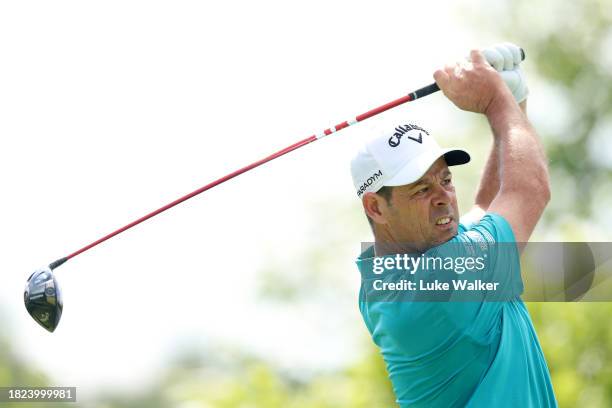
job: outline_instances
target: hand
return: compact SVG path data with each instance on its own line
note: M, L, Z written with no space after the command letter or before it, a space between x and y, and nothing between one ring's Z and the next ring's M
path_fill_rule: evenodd
M511 92L495 69L486 61L482 53L478 50L472 50L470 54L470 61L448 65L443 69L437 70L434 74L434 79L445 95L458 107L463 110L486 114L491 105L503 103L512 97Z
M525 76L519 66L522 61L521 51L519 47L511 43L501 43L485 49L482 52L488 62L501 76L513 95L518 104L527 99L529 92Z

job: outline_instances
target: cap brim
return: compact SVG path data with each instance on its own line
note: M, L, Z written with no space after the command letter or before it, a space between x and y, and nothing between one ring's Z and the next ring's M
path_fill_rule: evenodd
M399 186L413 183L421 178L438 158L444 156L447 165L450 166L465 164L471 160L470 155L464 149L451 148L447 149L440 149L431 151L416 158L407 164L395 175L391 179L384 183L384 186Z

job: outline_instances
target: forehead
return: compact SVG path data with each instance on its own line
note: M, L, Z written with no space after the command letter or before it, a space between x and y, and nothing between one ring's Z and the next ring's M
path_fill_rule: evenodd
M441 157L435 161L421 178L414 182L409 184L400 186L394 187L394 190L398 190L398 193L404 192L409 192L415 187L421 184L425 183L429 180L437 176L441 176L443 177L450 173L444 157Z

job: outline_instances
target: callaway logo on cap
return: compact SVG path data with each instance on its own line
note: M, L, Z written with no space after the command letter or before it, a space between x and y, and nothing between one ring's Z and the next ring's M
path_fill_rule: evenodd
M464 164L470 161L470 155L463 149L442 149L428 131L417 125L407 123L398 125L365 143L351 161L351 170L353 181L358 197L362 198L365 193L377 191L384 186L398 186L413 183L423 176L426 172L437 159L443 156L448 166Z

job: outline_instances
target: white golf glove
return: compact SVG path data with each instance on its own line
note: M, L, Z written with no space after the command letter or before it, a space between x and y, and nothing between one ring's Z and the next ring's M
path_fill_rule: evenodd
M501 43L481 50L487 61L495 70L499 72L504 81L512 93L517 103L523 102L527 97L529 93L525 76L519 66L522 61L521 50L519 47L511 43Z

